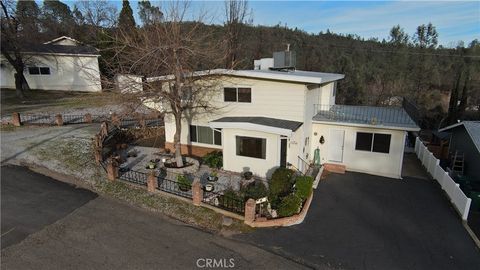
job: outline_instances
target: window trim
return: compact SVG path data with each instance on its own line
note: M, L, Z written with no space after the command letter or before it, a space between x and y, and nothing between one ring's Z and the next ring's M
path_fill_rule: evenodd
M267 138L258 137L246 136L240 135L236 135L235 138L235 150L236 156L248 158L264 160L267 160ZM243 155L239 154L238 147L238 140L239 138L243 138L258 139L264 141L265 150L264 153L264 157L255 157Z
M392 134L386 133L365 132L361 131L356 131L355 142L355 146L354 150L356 151L360 151L374 153L381 154L385 154L389 155L390 153L392 138ZM376 151L372 150L374 149L375 139L375 135L384 135L389 136L390 140L389 138L388 152L384 152ZM358 133L361 133L372 134L372 138L370 144L370 150L367 150L357 149Z
M190 143L202 144L204 145L215 146L219 147L223 146L223 142L222 133L220 130L216 129L214 129L208 126L194 125L190 124L192 125L189 125L189 139ZM212 143L199 142L198 140L199 138L199 128L197 127L202 127L211 129L212 131ZM220 144L216 144L215 134L216 132L220 133ZM192 132L192 126L195 130L195 140L192 140L192 135L191 130Z

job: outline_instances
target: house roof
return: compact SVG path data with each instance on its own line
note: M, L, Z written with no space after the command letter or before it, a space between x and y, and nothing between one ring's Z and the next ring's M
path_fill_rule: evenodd
M421 130L404 109L400 107L385 107L363 106L339 105L334 105L328 108L318 110L316 115L312 119L313 121L331 123L342 123L348 125L354 124L356 125L379 128L394 129L414 131Z
M193 72L192 76L222 75L243 77L260 79L264 79L284 81L311 84L322 84L339 80L344 78L346 75L341 74L317 72L296 70L287 70L283 71L273 70L240 70L218 69L213 69L213 70ZM151 77L146 79L147 81L166 80L172 80L174 75L164 75L166 76Z
M463 121L446 127L439 130L441 132L449 130L459 126L463 125L466 130L468 134L471 138L477 149L480 153L480 121Z
M57 38L56 38L52 40L46 42L43 44L49 44L56 43L62 40L69 40L73 42L78 44L82 44L81 42L77 40L67 36L62 36Z
M77 46L65 45L43 44L24 44L22 48L22 53L33 53L56 54L60 54L83 55L100 55L97 49L93 47L89 46Z
M215 128L235 128L252 130L265 132L289 136L300 127L304 123L295 121L280 119L265 117L251 117L244 116L240 117L224 117L214 120L210 122L210 127Z

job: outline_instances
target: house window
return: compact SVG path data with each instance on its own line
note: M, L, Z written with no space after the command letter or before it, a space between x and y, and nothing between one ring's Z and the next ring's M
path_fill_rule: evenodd
M202 143L207 144L222 145L221 136L221 132L219 131L206 126L202 126L190 125L189 129L190 131L190 141L193 142Z
M236 136L236 153L238 156L242 156L262 159L266 159L266 139L262 138L258 138L241 136Z
M49 75L51 74L50 69L49 67L28 67L28 71L30 75Z
M355 149L357 150L374 152L383 153L389 153L391 139L391 135L389 134L368 133L362 132L357 132L357 135Z
M224 89L224 101L227 102L236 102L247 103L251 103L251 88L242 88L244 87L238 88L227 87L225 88Z

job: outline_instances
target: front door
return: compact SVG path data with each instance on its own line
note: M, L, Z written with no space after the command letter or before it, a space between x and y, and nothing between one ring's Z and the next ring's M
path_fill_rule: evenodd
M329 150L329 159L330 161L339 162L343 162L344 137L345 130L341 130L331 129L330 132L330 142L327 142Z
M286 167L287 159L287 139L283 139L282 137L281 141L280 158L280 166L282 167Z

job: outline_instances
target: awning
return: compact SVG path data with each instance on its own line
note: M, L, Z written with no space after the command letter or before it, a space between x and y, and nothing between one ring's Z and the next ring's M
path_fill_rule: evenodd
M279 119L264 117L222 117L224 118L217 119L210 122L209 125L212 128L230 128L257 131L276 134L285 136L290 137L294 131L295 131L304 123L294 121Z

